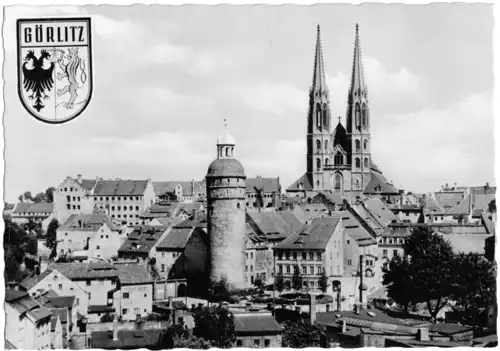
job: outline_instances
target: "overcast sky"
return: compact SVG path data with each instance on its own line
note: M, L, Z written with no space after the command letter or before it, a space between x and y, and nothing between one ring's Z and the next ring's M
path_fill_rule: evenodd
M282 6L92 6L76 8L34 8L10 7L5 10L4 39L6 51L4 68L6 165L5 198L12 203L25 189L35 193L57 185L68 175L75 175L162 180L203 179L209 164L216 154L215 141L223 129L223 119L227 117L229 130L237 142L235 153L244 166L247 176L280 177L284 189L305 171L305 142L308 91L312 78L316 25L321 25L324 58L330 91L332 118L336 124L336 115L345 119L348 82L352 61L355 23L359 23L365 75L371 108L372 157L389 180L409 191L436 191L446 182L467 186L494 182L494 151L492 97L493 88L492 5L484 4L385 5L373 4L359 6L334 4L307 6L286 5ZM17 96L15 20L21 18L62 15L91 16L93 21L94 71L94 95L88 108L80 117L66 124L55 126L41 123L25 112Z

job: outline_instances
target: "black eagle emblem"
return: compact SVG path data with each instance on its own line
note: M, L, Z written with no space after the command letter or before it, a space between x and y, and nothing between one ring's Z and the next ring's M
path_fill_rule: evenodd
M53 72L55 65L53 61L48 68L44 68L44 60L49 59L51 55L45 50L41 50L41 54L39 58L36 57L33 50L29 50L24 60L23 69L24 80L23 82L24 88L27 93L32 93L27 97L31 100L35 99L35 103L33 106L38 112L46 106L42 104L42 99L48 99L50 95L46 94L51 91L54 82L53 77ZM28 68L27 65L31 59L33 68Z

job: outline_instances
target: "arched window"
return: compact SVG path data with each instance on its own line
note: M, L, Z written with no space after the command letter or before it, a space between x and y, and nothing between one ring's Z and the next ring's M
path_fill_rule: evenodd
M364 158L364 167L367 168L368 168L368 158Z
M334 164L337 165L343 165L343 155L339 152L338 151L335 155L334 160Z
M226 147L226 157L230 157L230 147Z
M355 160L355 164L356 168L360 168L361 166L361 162L359 158L356 158Z
M317 187L319 187L320 183L320 182L318 179L316 183Z
M328 164L328 158L326 158L324 162L325 166L329 165Z
M342 177L340 173L336 173L335 176L335 189L337 192L341 191L342 187Z
M360 151L360 140L355 140L355 147L356 151Z
M364 140L363 147L364 145L364 150L367 150L367 140Z
M355 124L356 126L360 126L361 122L360 109L360 105L357 103L355 107Z
M367 128L367 111L366 106L363 102L362 109L362 123L364 128Z
M317 151L321 151L321 144L320 140L317 140L316 143L316 147Z
M324 145L324 151L327 152L328 150L328 142L329 141L325 140Z
M321 160L318 158L317 157L316 163L316 167L318 170L321 169Z
M321 110L321 105L319 104L317 104L316 109L316 124L318 129L321 129L322 121L321 122L322 115Z

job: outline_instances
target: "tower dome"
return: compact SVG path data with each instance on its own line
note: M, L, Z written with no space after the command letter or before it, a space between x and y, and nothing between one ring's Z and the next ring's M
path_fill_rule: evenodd
M231 134L225 129L223 133L218 137L217 141L217 145L235 145L235 140Z

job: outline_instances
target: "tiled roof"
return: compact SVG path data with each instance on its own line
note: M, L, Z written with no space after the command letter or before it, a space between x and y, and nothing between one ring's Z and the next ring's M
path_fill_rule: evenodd
M416 331L413 329L419 326L426 325L428 324L420 320L404 319L400 319L392 317L377 309L367 310L361 309L358 314L353 311L348 311L317 313L317 322L324 325L339 326L339 321L346 320L346 324L361 327L367 327L374 326L375 323L383 323L386 325L394 325L393 331ZM371 312L375 315L373 316L367 313ZM398 326L404 328L397 328Z
M96 179L81 179L81 183L79 182L82 188L86 190L91 190L94 186L97 181ZM78 180L77 181L78 183Z
M247 212L247 215L250 220L250 224L256 228L257 233L273 239L284 238L291 234L296 233L300 229L301 225L297 218L291 213L286 213L279 211L273 211L271 212Z
M305 173L298 179L293 183L285 190L288 192L307 191L311 191L313 190L313 186L311 181L309 178L307 173ZM303 186L301 189L299 186L301 183Z
M149 182L146 180L99 180L95 186L93 192L93 196L143 196Z
M198 212L202 210L203 206L201 202L186 203L180 202L172 202L166 203L159 203L151 205L149 209L144 212L140 217L149 218L155 218L176 217L181 215L181 213L186 213L191 215L194 210Z
M363 202L365 207L377 220L382 226L386 226L391 223L395 220L399 223L399 220L389 208L378 198L372 198Z
M226 177L224 176L233 177L245 177L244 169L241 163L237 160L233 158L220 158L213 161L210 165L207 171L207 177Z
M117 272L115 268L112 264L98 263L80 263L73 262L69 263L55 263L48 266L47 270L56 270L67 278L71 280L89 279L104 278L110 278L117 277Z
M71 214L65 222L61 226L58 230L67 231L85 231L96 232L101 228L104 223L111 229L115 228L109 216L105 214Z
M460 204L460 203L464 198L464 192L455 192L457 191L450 192L445 191L441 191L439 192L435 192L434 195L435 199L436 199L438 204L443 208L453 208Z
M468 331L471 331L473 328L469 326L462 325L453 323L438 323L434 324L430 324L429 326L429 330L430 332L434 332L446 335L451 335Z
M364 246L376 244L376 241L370 234L358 221L350 212L346 211L338 211L332 213L332 217L338 220L338 219L342 218L342 222L343 226L349 235L355 240L356 240L359 246Z
M119 280L122 285L144 284L153 283L153 278L147 269L145 265L133 263L127 264L116 264L114 265L117 271Z
M268 313L234 313L234 324L236 336L247 333L281 333L281 328L272 315Z
M32 288L50 274L52 273L52 270L46 269L45 271L41 272L41 274L40 275L36 275L32 277L28 277L23 280L20 285L27 290L29 290Z
M118 336L117 340L113 340L113 331L93 331L91 334L92 348L97 349L131 349L150 348L157 347L158 344L163 331L162 329L146 329L142 330L118 330Z
M65 308L49 308L49 310L53 315L57 315L61 321L62 324L67 323L69 317L69 313L67 307L63 307Z
M303 223L307 221L312 218L319 217L323 215L328 213L327 207L323 204L301 204L296 206L292 211L297 218Z
M325 249L327 244L339 222L340 218L324 217L322 218L314 218L309 225L306 225L300 233L290 235L275 247L277 249L293 249L297 250L318 249Z
M13 213L17 214L42 213L52 213L53 211L54 204L52 203L40 202L42 203L17 203L13 209Z
M54 297L49 296L48 299L49 300L51 305L56 308L60 308L67 307L68 309L72 309L75 300L75 296L52 296Z
M168 193L174 193L177 185L181 185L183 196L193 196L197 193L203 193L206 191L205 188L206 186L205 181L154 181L153 186L155 194L160 195ZM194 188L192 187L194 182Z
M12 302L21 298L28 296L28 294L27 292L11 289L6 289L5 296L5 301L8 302Z
M375 170L372 165L370 182L367 185L364 190L364 194L381 194L392 195L399 194L399 191L391 184L387 180L384 175L380 172Z
M186 220L174 225L174 228L189 228L193 227L202 228L207 228L207 215L205 214L199 214L196 219L193 220L192 218L186 219Z
M365 207L363 203L357 203L359 204L355 204L351 205L352 210L356 212L356 213L377 235L382 233L383 229L383 225L381 223L382 221L373 214Z
M142 253L148 253L168 228L166 227L154 226L138 226L131 232L126 240L122 245L118 251L119 252L125 252L129 253L133 252Z
M275 192L279 193L281 190L281 186L279 181L279 177L277 178L266 178L259 177L255 178L246 178L246 192L249 193L257 192L255 188L259 189L263 189L263 193L270 193Z
M156 249L184 249L190 237L193 232L193 228L172 228L162 242L157 245Z

